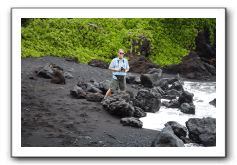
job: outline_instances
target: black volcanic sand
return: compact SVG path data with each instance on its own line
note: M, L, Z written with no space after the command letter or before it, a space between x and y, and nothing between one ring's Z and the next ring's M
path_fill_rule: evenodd
M27 147L41 147L45 146L52 147L71 147L75 146L86 147L90 146L117 147L135 147L150 146L152 141L158 133L158 131L146 129L141 129L130 127L120 125L120 118L113 116L103 109L102 105L100 103L90 102L84 99L75 99L70 96L70 90L79 80L87 82L92 79L96 80L98 82L102 81L106 79L111 80L111 72L106 69L102 69L83 64L78 64L73 62L67 61L63 58L51 57L43 57L41 58L22 58L22 68L21 72L22 84L22 101L21 110L22 146ZM71 71L71 74L75 77L72 79L66 79L66 85L61 85L50 83L50 79L38 78L34 72L48 63L54 63L64 69L64 71ZM127 88L131 88L129 84Z

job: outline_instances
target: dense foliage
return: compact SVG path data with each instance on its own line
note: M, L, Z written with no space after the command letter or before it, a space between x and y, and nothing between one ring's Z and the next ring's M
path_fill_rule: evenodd
M145 55L156 64L162 65L179 63L183 56L187 55L189 51L195 48L195 38L198 32L207 29L210 35L210 40L212 44L214 44L215 32L215 19L201 19L159 18L161 19L153 18L78 18L69 19L61 18L53 18L43 19L38 18L34 19L22 19L22 57L36 57L48 55L64 57L77 57L81 63L86 63L92 59L101 59L108 62L115 56L118 49L122 48L127 52L132 52L139 55L146 49Z

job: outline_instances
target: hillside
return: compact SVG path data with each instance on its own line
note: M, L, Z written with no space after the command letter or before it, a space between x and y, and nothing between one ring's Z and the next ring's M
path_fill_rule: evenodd
M195 50L197 45L195 40L199 32L205 31L208 35L208 42L211 47L215 47L215 19L179 19L171 18L173 19L135 18L121 18L117 19L113 18L89 18L80 18L67 19L63 18L43 19L38 18L36 19L22 19L22 57L58 56L59 57L76 57L80 63L87 63L93 59L99 59L108 63L116 54L118 48L123 48L127 53L137 55L142 55L154 63L161 66L180 63L183 57L187 55L191 50Z

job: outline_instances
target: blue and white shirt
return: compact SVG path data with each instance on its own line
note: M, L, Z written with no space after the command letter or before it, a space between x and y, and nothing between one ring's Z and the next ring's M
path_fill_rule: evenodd
M110 64L109 68L119 68L123 67L125 69L129 69L129 67L128 60L124 58L120 59L117 57L113 59ZM113 78L116 79L117 79L115 75L122 75L126 76L128 74L125 72L112 72Z

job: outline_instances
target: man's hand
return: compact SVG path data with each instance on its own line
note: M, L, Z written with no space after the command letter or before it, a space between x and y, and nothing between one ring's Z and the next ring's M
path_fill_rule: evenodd
M129 70L130 69L125 69L125 72L128 72Z

